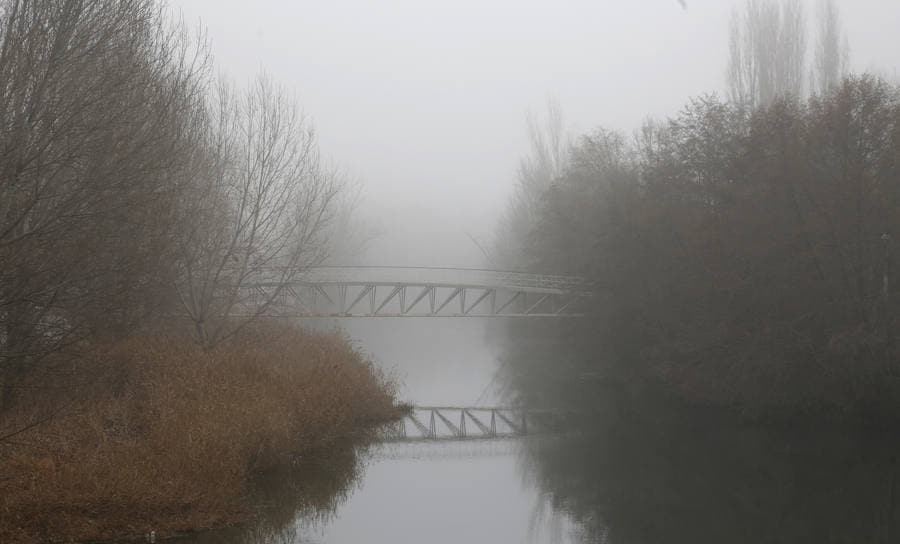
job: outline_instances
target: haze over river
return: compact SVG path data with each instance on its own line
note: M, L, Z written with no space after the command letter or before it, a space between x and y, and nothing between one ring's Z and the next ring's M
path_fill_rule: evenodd
M557 436L460 442L424 442L377 445L347 464L345 455L317 460L303 471L312 481L293 482L277 478L263 496L261 518L252 525L191 537L195 544L225 542L234 544L367 543L427 542L432 543L562 543L591 542L628 543L895 542L900 522L896 485L898 443L881 433L830 425L805 428L760 426L700 411L656 407L648 409L652 417L615 408L607 413L596 412L577 433ZM349 333L389 373L402 380L400 398L419 405L502 405L501 379L495 379L501 356L486 334L492 328L482 319L439 318L397 319L352 319L342 323Z
M314 543L364 542L369 543L426 542L438 543L481 542L571 542L572 525L563 514L555 513L529 478L520 454L524 445L521 439L501 439L492 441L391 444L376 447L367 455L359 477L332 513L298 513L295 521L273 532L247 530L199 536L201 542L226 539L236 543L255 544L259 542ZM496 405L502 401L495 375L499 362L485 335L485 319L459 318L362 319L343 321L352 338L390 374L398 377L402 385L400 398L418 405Z

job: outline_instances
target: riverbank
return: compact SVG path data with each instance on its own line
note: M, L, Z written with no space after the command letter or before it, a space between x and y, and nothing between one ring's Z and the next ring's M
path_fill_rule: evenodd
M307 456L327 457L330 450L352 448L372 437L375 427L398 416L391 383L340 335L313 333L277 324L249 328L213 350L206 353L186 338L167 336L136 337L93 350L84 366L99 370L77 400L48 422L0 446L0 542L90 541L145 534L152 530L161 536L177 532L229 525L253 516L253 484L260 476L289 469ZM25 420L41 411L37 405L18 415Z
M653 421L678 416L686 421L728 426L743 423L789 429L837 425L864 430L880 431L900 429L900 378L890 362L882 359L821 358L817 360L743 360L735 362L740 354L729 352L730 346L722 346L717 357L701 354L689 359L681 353L644 349L613 349L614 340L602 332L609 322L585 319L578 323L538 324L518 322L500 331L502 357L511 363L502 367L503 378L514 395L514 401L523 405L548 407L580 413L610 412L644 414ZM627 345L640 345L639 339L629 339Z

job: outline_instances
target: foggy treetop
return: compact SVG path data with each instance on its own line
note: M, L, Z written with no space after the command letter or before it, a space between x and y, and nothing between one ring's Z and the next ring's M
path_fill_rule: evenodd
M513 183L517 157L527 149L524 111L542 111L549 95L556 98L564 114L566 132L581 133L599 125L631 133L648 117L663 118L677 112L689 97L716 90L725 95L730 11L744 3L736 0L692 0L685 11L676 0L496 1L417 2L412 0L325 2L176 0L172 6L183 10L188 24L201 23L208 27L218 64L238 79L250 77L262 65L295 91L318 127L323 150L364 183L369 220L383 235L373 243L367 256L374 264L483 265L483 257L464 231L487 243ZM893 74L900 58L893 35L900 18L900 4L878 0L839 0L838 4L851 47L851 69ZM812 26L815 1L803 1ZM410 223L420 226L414 232L402 227ZM422 248L421 237L436 242Z

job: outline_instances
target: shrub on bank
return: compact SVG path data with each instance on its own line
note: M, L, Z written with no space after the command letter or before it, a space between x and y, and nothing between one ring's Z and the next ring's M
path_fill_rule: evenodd
M110 368L91 384L88 398L12 443L3 444L0 471L0 542L98 538L156 530L190 529L228 523L248 512L242 500L254 475L290 464L296 457L318 452L351 435L369 436L374 425L396 417L391 384L339 335L311 332L268 323L245 330L211 351L203 351L187 338L172 336L144 336L113 343L93 351L88 367Z

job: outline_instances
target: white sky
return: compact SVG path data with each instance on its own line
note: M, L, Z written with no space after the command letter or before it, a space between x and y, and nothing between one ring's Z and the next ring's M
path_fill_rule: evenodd
M443 0L171 0L189 23L207 27L218 69L241 81L263 69L294 92L307 113L315 120L324 153L364 185L363 215L383 233L367 250L370 263L473 266L485 264L467 232L486 244L513 184L517 159L525 150L525 113L541 109L549 95L558 99L571 130L576 134L600 125L631 132L648 116L661 117L675 113L690 96L723 89L731 0L687 0L687 11L675 0ZM838 0L850 41L852 67L895 76L900 56L900 0Z

